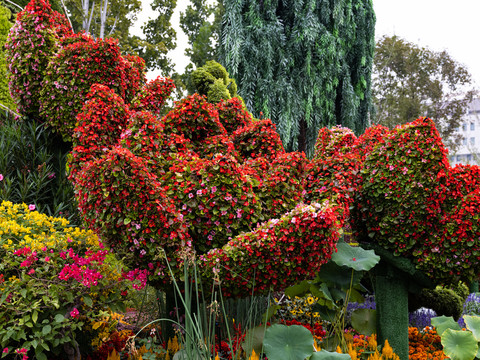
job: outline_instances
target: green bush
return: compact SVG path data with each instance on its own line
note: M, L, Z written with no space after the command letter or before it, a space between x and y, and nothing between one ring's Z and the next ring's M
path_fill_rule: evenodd
M68 149L67 145L62 142L60 138L43 125L33 120L18 119L8 116L3 116L0 120L0 201L7 200L16 203L34 204L37 210L52 216L62 216L79 225L79 218L73 191L73 187L67 179L65 166Z

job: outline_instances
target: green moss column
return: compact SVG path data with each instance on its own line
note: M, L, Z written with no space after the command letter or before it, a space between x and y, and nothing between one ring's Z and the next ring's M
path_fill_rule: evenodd
M375 266L375 295L377 319L377 344L383 346L386 339L395 352L400 358L400 360L408 360L409 354L409 348L408 327L409 323L408 312L408 280L404 273L387 262L383 260Z

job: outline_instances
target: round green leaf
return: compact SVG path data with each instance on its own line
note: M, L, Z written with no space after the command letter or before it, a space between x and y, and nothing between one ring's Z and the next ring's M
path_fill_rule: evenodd
M464 315L463 317L466 325L469 330L470 330L477 341L480 341L480 317L476 316Z
M442 316L432 318L431 321L432 326L436 327L437 334L441 336L446 329L461 330L461 329L457 322L454 321L452 317L447 317L442 315Z
M342 266L346 266L355 270L356 271L367 271L374 267L379 261L380 257L372 250L365 250L358 246L352 246L344 242L337 242L337 252L332 254L332 259L337 265Z
M321 350L321 351L313 353L313 354L310 358L310 360L350 360L351 358L349 354L345 354L334 352L330 352L325 350Z
M264 344L264 350L269 360L302 360L311 355L313 351L313 337L309 330L302 326L298 325L287 326L278 324L275 324L268 328L265 333Z
M372 309L357 309L352 312L351 321L353 328L361 334L369 336L376 333L376 310Z
M441 342L444 348L443 349L444 353L448 356L453 360L473 360L477 354L478 346L478 342L470 331L461 331L449 329L446 329L443 333L441 337Z

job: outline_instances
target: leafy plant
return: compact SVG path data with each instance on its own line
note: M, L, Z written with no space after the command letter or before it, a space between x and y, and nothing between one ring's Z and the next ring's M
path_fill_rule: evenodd
M463 315L466 326L466 330L461 330L457 322L451 317L439 316L441 317L432 318L432 325L436 327L437 332L441 337L441 341L444 353L452 359L457 360L472 360L480 355L479 353L480 329L480 316Z
M129 289L128 282L122 278L118 263L99 241L97 236L91 232L68 226L68 221L62 218L54 218L41 214L24 204L15 204L3 201L0 206L0 255L2 259L0 266L0 322L4 325L0 330L0 347L11 349L2 355L13 353L14 349L23 348L40 360L48 358L47 354L59 354L65 348L74 353L79 353L77 338L80 331L85 328L86 322L100 316L109 309L116 311L123 309L123 297Z

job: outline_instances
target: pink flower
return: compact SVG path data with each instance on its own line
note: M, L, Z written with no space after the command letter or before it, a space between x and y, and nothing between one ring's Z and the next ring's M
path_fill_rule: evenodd
M29 204L31 205L28 205L28 207L30 211L34 211L36 208L37 207L33 204Z
M0 174L0 181L2 181L4 177L3 178L3 174ZM6 348L7 350L8 352L8 348ZM4 352L5 352L5 351L4 350Z
M73 318L77 318L79 315L79 311L75 308L70 312L70 316Z
M3 351L3 353L8 353L9 349L8 348L4 348Z
M50 261L50 257L46 256L48 257L44 257L46 258L44 259L46 263L47 262Z
M30 269L28 273L28 275L31 275L35 273L35 270L34 269Z

